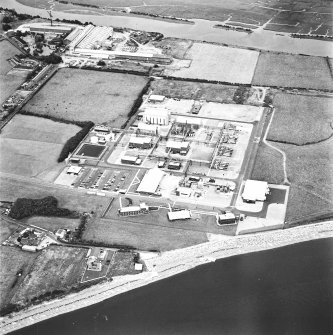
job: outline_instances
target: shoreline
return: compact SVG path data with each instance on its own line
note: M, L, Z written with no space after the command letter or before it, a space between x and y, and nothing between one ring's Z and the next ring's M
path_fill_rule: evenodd
M129 275L113 278L112 282L100 283L76 293L70 294L64 297L42 303L4 317L0 318L0 333L4 334L56 316L95 304L112 297L175 275L202 265L224 258L283 247L289 245L313 240L333 237L333 220L304 226L247 235L241 235L234 237L220 235L208 234L208 242L181 249L165 252L159 255L155 253L140 253L147 267L147 271L137 275Z

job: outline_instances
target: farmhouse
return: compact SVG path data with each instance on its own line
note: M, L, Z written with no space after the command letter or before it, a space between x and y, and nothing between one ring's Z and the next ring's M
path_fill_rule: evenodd
M242 195L242 197L243 201L251 203L255 203L257 201L265 201L266 199L266 195L270 193L269 192L268 183L263 181L252 180L248 180L245 182L244 189Z
M143 113L143 120L145 123L152 124L164 125L168 125L170 121L170 113L169 111L165 109L153 108L147 108Z
M161 181L164 176L164 172L161 170L157 168L153 168L148 171L145 175L140 184L137 190L137 192L141 193L150 194L154 194L156 191Z
M170 152L169 151L173 154L177 154L186 155L188 152L190 148L190 143L188 142L181 142L170 140L166 142L166 152Z
M149 137L140 137L132 136L130 139L129 144L129 148L133 148L148 149L152 147L152 139Z

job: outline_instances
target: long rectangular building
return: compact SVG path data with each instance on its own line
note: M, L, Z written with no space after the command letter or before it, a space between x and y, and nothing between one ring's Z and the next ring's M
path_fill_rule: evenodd
M148 194L152 194L156 193L158 187L161 181L164 176L164 172L161 170L157 168L153 168L148 171L145 175L140 184L136 192Z

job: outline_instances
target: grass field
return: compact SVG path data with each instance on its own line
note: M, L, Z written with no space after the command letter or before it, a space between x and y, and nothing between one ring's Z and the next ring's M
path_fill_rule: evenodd
M177 77L213 80L224 82L233 83L247 84L251 83L259 54L259 52L249 50L225 47L210 44L194 43L190 50L188 52L185 58L193 60L189 68L182 68L179 70L166 70L165 74Z
M123 275L139 273L134 268L134 254L131 252L116 252L111 267L110 265L109 274L111 277Z
M2 308L9 303L12 297L15 293L21 283L23 278L29 273L39 253L34 253L24 252L20 249L15 247L4 246L0 246L0 308ZM16 273L21 270L23 270L22 276L17 280Z
M78 283L81 277L84 267L85 258L87 251L86 249L78 248L57 247L51 246L42 253L40 253L34 264L34 265L29 274L25 277L23 282L20 286L12 299L12 303L26 302L33 298L54 290L66 290Z
M126 74L94 71L73 69L60 69L49 81L28 103L23 109L41 115L48 115L69 120L82 121L91 121L97 124L105 123L119 128L127 119L127 115L138 96L147 82L147 77Z
M332 147L333 143L333 139L318 144L299 147L293 145L279 144L276 145L287 154L287 172L291 185L286 217L287 221L302 218L316 213L333 211L333 167L332 163L333 157Z
M103 213L110 199L85 194L71 189L58 188L51 185L37 183L27 180L16 179L15 177L3 176L0 175L0 197L2 200L13 201L20 197L40 198L51 195L57 198L59 202L59 207L63 207L82 212L85 211L89 212L94 211L98 215Z
M269 183L276 184L282 184L284 180L283 166L282 155L265 144L264 143L260 143L256 157L255 162L251 176L251 179L265 181Z
M253 85L275 86L282 87L301 88L324 89L333 89L333 80L326 59L322 57L314 57L298 55L293 55L261 52L258 61L252 82Z
M111 220L105 220L95 221L93 225L88 225L83 237L84 240L91 240L111 244L128 245L141 250L159 250L163 251L181 248L205 242L207 241L206 233L200 232L194 232L180 229L157 226L147 225L140 223Z
M13 93L20 85L24 80L27 74L26 71L17 72L14 74L7 74L13 67L8 60L10 58L16 55L16 54L20 54L20 51L14 47L11 43L6 40L2 40L0 43L0 101L1 103Z
M328 97L320 97L308 95L278 93L274 98L275 113L273 119L267 138L268 140L281 141L293 143L300 145L306 143L319 141L328 138L333 132L333 108L333 99Z
M79 131L79 127L32 116L20 115L16 115L3 130L0 136L0 154L2 159L0 161L0 171L13 174L30 177L36 177L47 180L53 180L63 166L63 164L58 164L57 159L62 149L64 143L72 136Z
M65 218L55 217L32 217L25 220L26 223L40 227L54 232L58 229L68 229L73 230L79 226L80 220L78 219Z

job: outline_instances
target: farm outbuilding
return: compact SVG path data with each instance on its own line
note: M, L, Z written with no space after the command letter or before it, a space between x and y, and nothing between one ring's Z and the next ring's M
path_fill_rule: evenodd
M269 190L268 183L263 181L252 180L248 180L245 182L244 189L242 195L243 201L247 202L254 203L257 201L264 201L266 200L266 196L269 194Z

